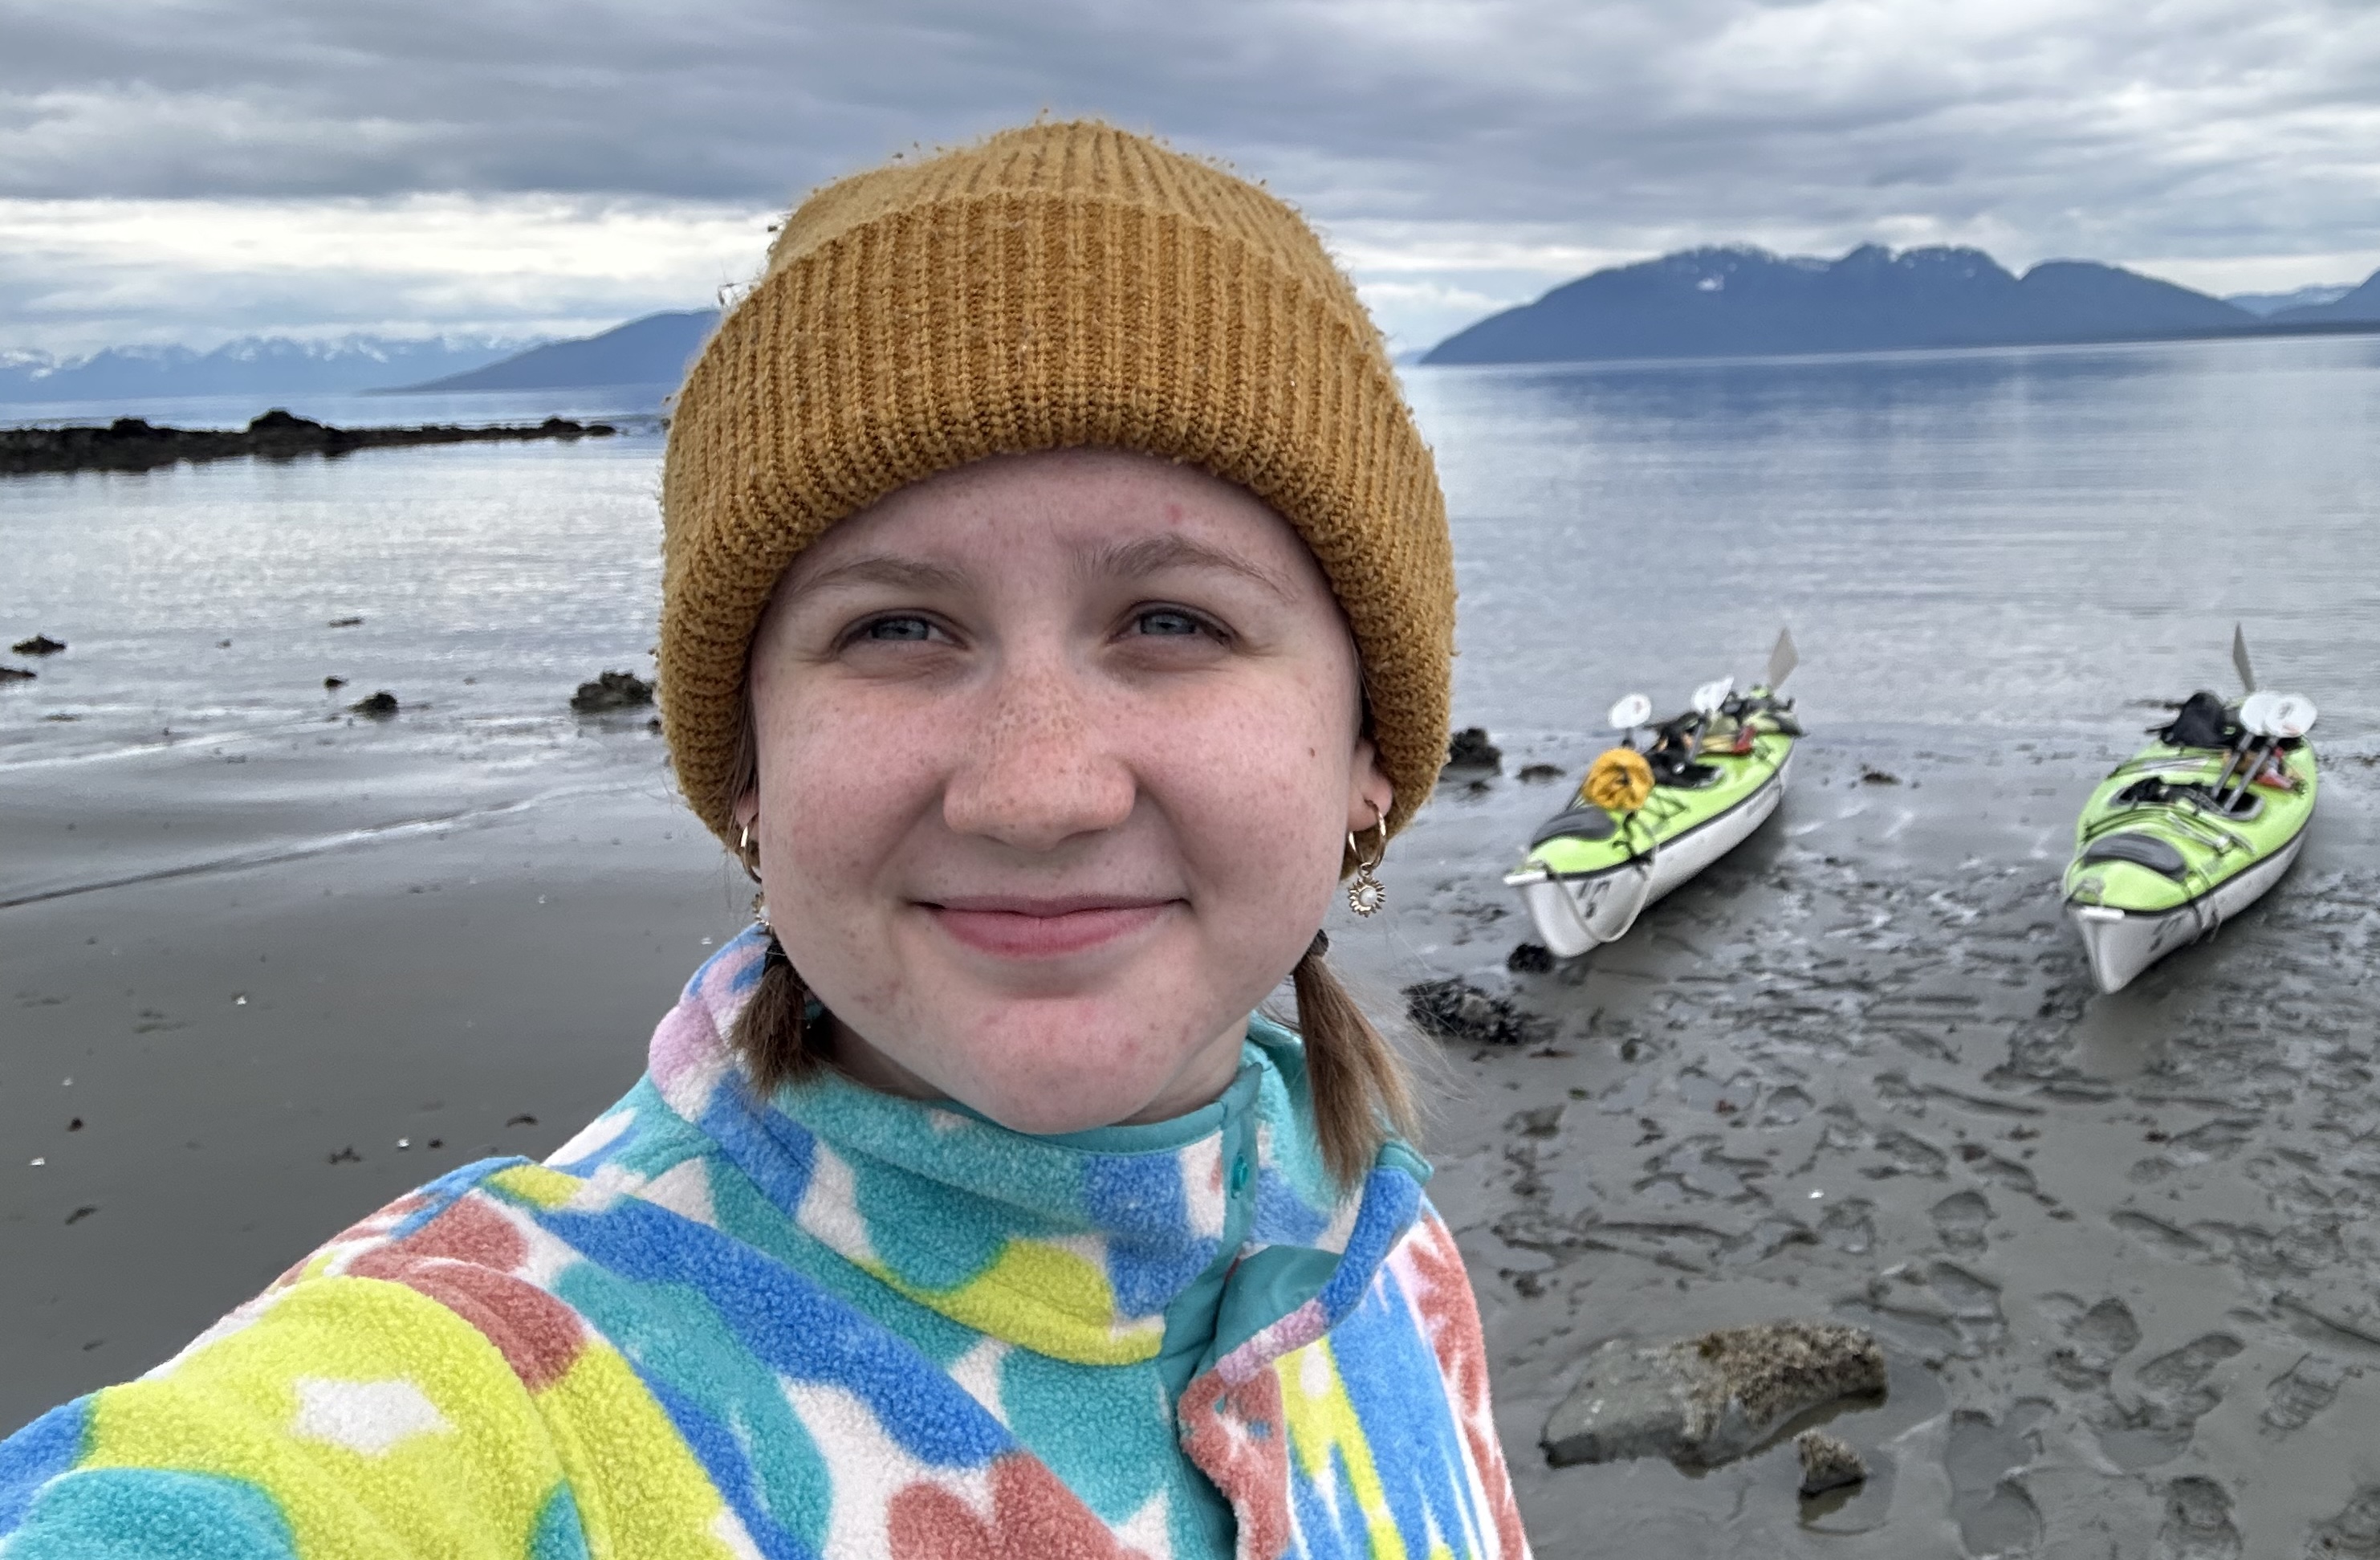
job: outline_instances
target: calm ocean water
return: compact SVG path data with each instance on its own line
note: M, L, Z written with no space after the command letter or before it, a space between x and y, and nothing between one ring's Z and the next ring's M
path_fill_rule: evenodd
M2228 684L2230 625L2244 621L2264 678L2317 700L2326 743L2368 748L2380 726L2364 687L2380 631L2380 339L2317 338L1526 370L1411 370L1409 389L1439 457L1454 518L1463 593L1457 717L1520 737L1591 729L1614 696L1639 687L1668 707L1709 675L1754 676L1780 624L1791 624L1803 658L1792 686L1821 727L1940 741L2130 737L2151 714L2135 701ZM575 683L606 668L649 670L658 583L658 426L646 414L611 441L364 452L346 457L0 481L0 645L42 631L71 645L0 693L0 769L84 762L166 743L278 740L343 724L345 701L386 688L407 712L379 741L482 758L545 751L576 729L565 703ZM295 409L342 421L492 420L653 410L651 399L577 396L317 399ZM105 408L0 408L6 422L128 411L188 422L238 423L259 408L183 404Z

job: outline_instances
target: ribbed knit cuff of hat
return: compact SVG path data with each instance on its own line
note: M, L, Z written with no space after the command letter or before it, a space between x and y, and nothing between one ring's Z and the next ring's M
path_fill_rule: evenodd
M1096 445L1192 462L1254 493L1293 526L1321 565L1350 622L1362 663L1374 740L1395 791L1391 832L1427 797L1446 751L1454 597L1451 545L1437 476L1377 332L1348 282L1299 214L1261 189L1144 138L1095 123L1038 123L965 149L856 175L818 191L783 226L762 279L730 311L691 370L671 420L663 485L664 565L659 692L680 787L708 827L730 839L749 646L772 589L787 565L831 525L917 480L994 455Z

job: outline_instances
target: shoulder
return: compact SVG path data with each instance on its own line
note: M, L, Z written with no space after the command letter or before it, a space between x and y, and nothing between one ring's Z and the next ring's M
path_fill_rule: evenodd
M722 1554L721 1497L627 1357L544 1283L562 1265L529 1212L583 1198L590 1183L522 1160L492 1160L466 1167L400 1199L345 1232L148 1376L67 1404L0 1445L0 1553L96 1554L144 1534L137 1552L305 1556L364 1552L585 1555L589 1544L636 1553Z

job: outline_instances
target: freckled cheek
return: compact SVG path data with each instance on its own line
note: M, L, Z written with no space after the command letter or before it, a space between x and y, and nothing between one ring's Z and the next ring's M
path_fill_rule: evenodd
M844 699L822 698L790 702L764 724L760 804L771 835L783 850L786 866L815 892L856 887L877 878L920 813L937 807L949 763L937 737L941 723Z
M1263 689L1261 697L1242 697L1176 710L1141 734L1139 763L1145 784L1175 823L1182 848L1201 878L1245 894L1326 896L1336 878L1344 819L1350 742L1348 715L1325 690L1293 682Z

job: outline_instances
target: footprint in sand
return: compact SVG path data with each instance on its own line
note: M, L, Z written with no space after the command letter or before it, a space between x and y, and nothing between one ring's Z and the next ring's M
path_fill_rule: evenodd
M1865 1199L1849 1199L1829 1206L1820 1222L1817 1232L1821 1239L1837 1249L1852 1255L1864 1255L1875 1246L1876 1235L1872 1216L1875 1205Z
M2012 1408L2003 1422L1996 1423L1989 1415L1973 1409L1953 1410L1945 1454L1945 1466L1952 1485L1951 1516L1958 1525L1963 1548L1973 1555L2002 1555L2032 1552L2041 1540L2043 1525L2038 1508L2016 1475L2033 1460L2038 1450L2027 1432L2053 1410L2049 1404L2028 1400Z
M2342 1511L2333 1517L2315 1523L2310 1530L2305 1554L2313 1560L2380 1560L2380 1484L2360 1486Z
M2102 1449L2112 1461L2130 1471L2170 1462L2190 1447L2196 1421L2220 1403L2221 1390L2205 1380L2216 1366L2240 1353L2244 1346L2229 1334L2208 1334L2143 1365L2136 1376L2142 1395L2129 1402L2111 1396L2107 1410L2090 1417Z
M2166 1520L2158 1534L2156 1560L2237 1560L2242 1552L2242 1537L2230 1520L2231 1498L2216 1481L2200 1476L2177 1479L2168 1488Z
M2105 1390L2115 1364L2140 1343L2143 1333L2133 1314L2120 1298L2107 1298L2085 1309L2076 1298L2059 1295L2046 1298L2046 1305L2066 1313L2063 1330L2069 1342L2053 1350L2046 1363L2050 1374L2061 1384L2078 1392Z
M2289 1370L2276 1377L2267 1388L2267 1404L2261 1416L2266 1424L2286 1433L2301 1428L2335 1401L2348 1373L2344 1365L2311 1353L2298 1360Z
M1987 1246L1985 1228L1994 1213L1986 1198L1971 1189L1951 1194L1936 1203L1929 1212L1939 1238L1948 1249L1968 1253L1981 1253Z

